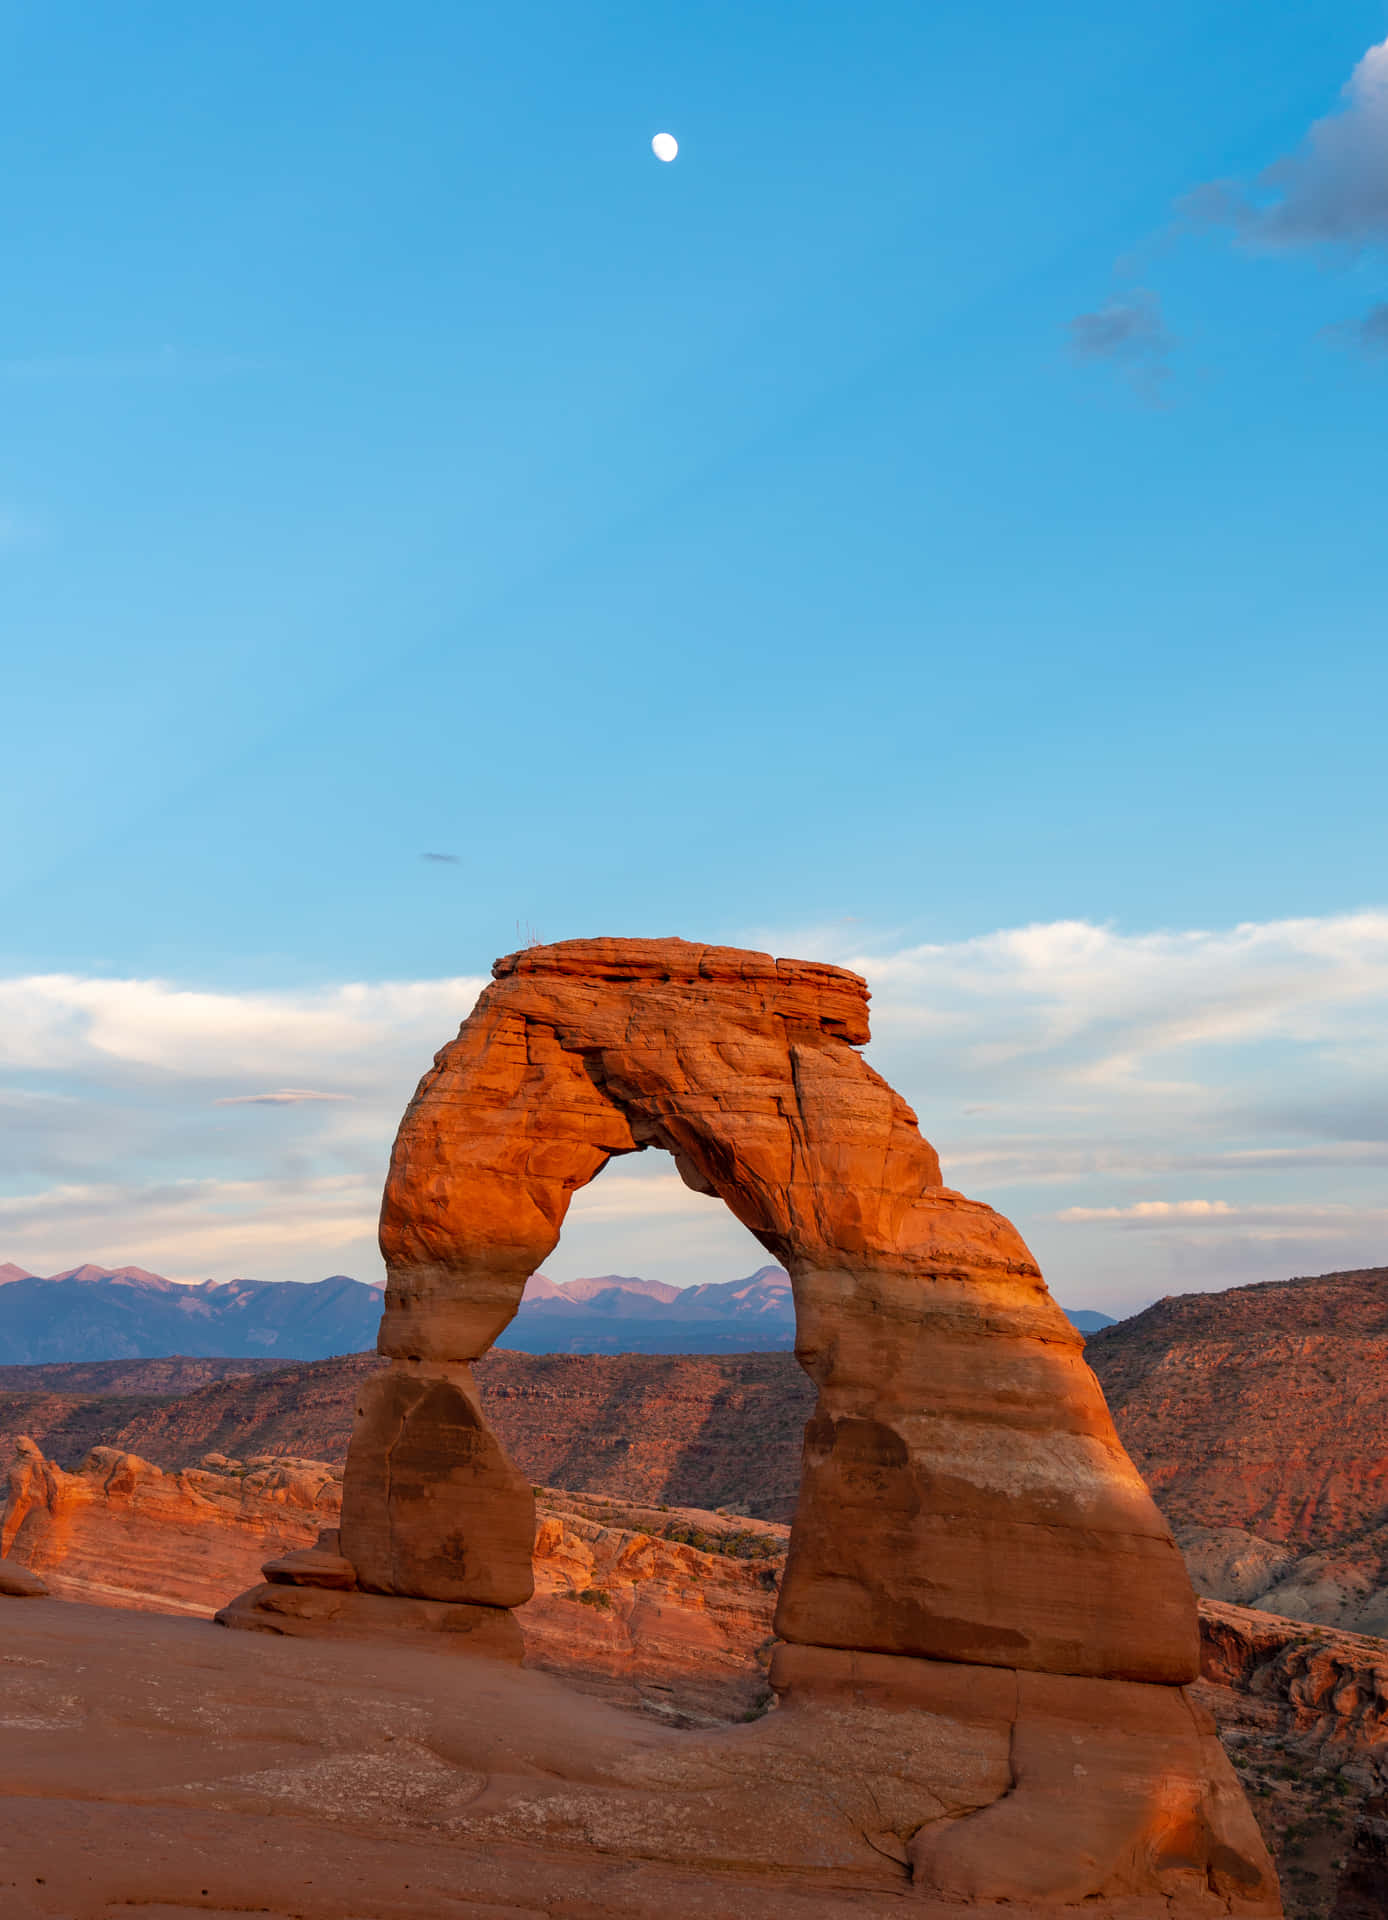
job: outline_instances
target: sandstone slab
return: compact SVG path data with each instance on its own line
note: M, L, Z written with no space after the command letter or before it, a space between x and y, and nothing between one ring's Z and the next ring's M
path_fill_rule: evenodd
M620 1920L852 1920L853 1916L1018 1920L1209 1920L1278 1914L1275 1892L1237 1893L1192 1875L1133 1895L962 1897L934 1892L910 1861L921 1830L962 1831L1021 1800L995 1682L958 1669L935 1676L937 1713L867 1701L794 1699L753 1724L684 1733L579 1696L558 1681L487 1659L452 1660L433 1637L345 1642L221 1633L201 1621L38 1600L6 1617L5 1713L0 1713L0 1843L5 1873L41 1920L112 1920L120 1912L258 1912L289 1920L497 1920L530 1914ZM1064 1682L1035 1705L1039 1740L1093 1732L1094 1703L1067 1717ZM1109 1734L1102 1751L1120 1777L1132 1756ZM1152 1732L1134 1716L1129 1729L1139 1751ZM1074 1826L1079 1803L1055 1811Z

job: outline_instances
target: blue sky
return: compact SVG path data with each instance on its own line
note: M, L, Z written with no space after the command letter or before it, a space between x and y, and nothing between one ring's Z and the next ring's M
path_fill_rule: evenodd
M1388 1014L1382 971L1385 445L1388 441L1388 55L1385 5L1072 6L986 15L963 5L352 6L184 11L0 4L0 628L6 717L0 814L0 996L9 995L0 1256L56 1266L90 1258L302 1278L370 1258L368 1207L399 1101L518 925L544 936L668 932L857 960L878 990L880 1056L977 1192L1014 1212L1074 1305L1386 1256L1380 1203L1388 1113L1370 1094ZM1102 944L1104 991L1149 1036L1212 995L1198 1055L1106 1080L1091 1140L1134 1142L1128 1173L1066 1152L1018 1183L1015 1141L1076 1131L1058 1116L1105 1049L1055 1054L1054 1022L1086 1025L1076 924ZM573 1260L698 1277L743 1249L660 1213L658 1174L574 1228ZM979 1050L996 1024L1016 1033L1025 1086L1002 1102ZM355 1025L318 1051L295 1037L355 982ZM350 1235L294 1185L339 1180ZM1297 1241L1287 1206L1348 1209ZM902 1040L947 1005L955 1042ZM334 1100L217 1106L288 1086ZM682 142L671 167L648 150L660 127ZM1215 1172L1180 1161L1194 1128ZM1125 1212L1208 1203L1245 1214ZM239 1069L226 1035L261 1034Z

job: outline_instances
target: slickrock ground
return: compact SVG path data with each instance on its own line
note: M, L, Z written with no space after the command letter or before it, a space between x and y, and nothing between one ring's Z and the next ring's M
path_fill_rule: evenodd
M608 1497L537 1489L536 1598L520 1611L528 1666L563 1677L570 1687L677 1727L703 1728L757 1718L769 1700L766 1668L788 1529L727 1514L636 1505ZM1217 1723L1279 1865L1292 1920L1382 1920L1388 1899L1388 1645L1216 1603L1202 1605L1205 1680L1198 1690ZM320 1463L217 1461L191 1475L161 1475L147 1464L106 1454L82 1477L28 1465L29 1493L82 1480L87 1497L68 1495L66 1531L29 1524L28 1541L57 1595L110 1600L113 1581L99 1554L114 1542L123 1559L123 1606L210 1612L254 1582L277 1537L303 1546L335 1515L340 1481Z
M427 1649L270 1640L197 1622L38 1600L7 1601L0 1665L0 1909L8 1920L189 1920L257 1914L280 1920L613 1920L676 1915L702 1920L853 1920L864 1915L949 1913L906 1895L904 1868L871 1845L873 1809L834 1805L815 1785L823 1763L799 1752L791 1717L711 1736L713 1748L577 1693L549 1677ZM572 1832L540 1845L526 1831L526 1808L557 1807L573 1800ZM810 1864L800 1876L777 1867L777 1855L798 1846ZM684 1859L651 1860L660 1847Z
M1220 1598L1370 1634L1388 1633L1388 1267L1171 1298L1089 1339L1085 1356L1101 1380L1121 1436L1175 1530L1198 1590Z
M5 1600L0 1658L0 1912L12 1920L234 1920L590 1920L974 1920L989 1910L1000 1920L1172 1920L1164 1894L1040 1906L1025 1898L990 1907L912 1892L905 1857L913 1830L994 1800L1007 1781L1006 1727L993 1771L969 1785L960 1808L942 1808L929 1784L949 1757L930 1750L928 1718L861 1703L783 1706L744 1725L686 1732L584 1696L551 1677L429 1647L294 1640L227 1632L199 1621L41 1600ZM1228 1897L1191 1886L1178 1903L1182 1917L1238 1913ZM1087 1786L1101 1831L1108 1781L1100 1740Z

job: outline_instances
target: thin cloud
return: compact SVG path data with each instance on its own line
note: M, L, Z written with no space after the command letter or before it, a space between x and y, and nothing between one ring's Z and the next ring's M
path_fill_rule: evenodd
M1169 355L1174 342L1166 327L1159 295L1149 289L1140 288L1092 312L1078 314L1069 324L1071 352L1080 363L1106 363L1118 369L1144 398L1159 398L1169 374Z
M351 1094L305 1089L280 1089L272 1092L253 1093L222 1097L213 1103L218 1106L261 1105L278 1106L320 1102L338 1102L353 1099Z
M1226 1220L1238 1214L1239 1209L1224 1201L1189 1200L1185 1201L1150 1201L1135 1203L1129 1206L1100 1208L1074 1207L1063 1210L1056 1218L1073 1223L1123 1222L1143 1224L1162 1224L1174 1221Z
M1367 252L1388 248L1388 41L1370 47L1345 85L1339 109L1313 123L1300 147L1265 168L1252 183L1224 180L1209 182L1185 197L1178 209L1189 224L1230 227L1244 246L1266 252L1311 251L1353 262ZM1324 330L1326 339L1370 355L1388 352L1388 304L1376 305L1358 321Z
M423 852L420 857L426 862L455 865L460 864L460 857L455 854L443 852Z
M1353 70L1335 110L1312 123L1296 148L1271 162L1251 180L1218 179L1203 183L1177 201L1175 231L1228 228L1241 248L1268 254L1312 254L1347 264L1388 250L1388 39L1370 47ZM1071 321L1071 348L1078 361L1113 364L1148 399L1162 396L1173 341L1165 328L1158 294L1141 289ZM1321 338L1369 357L1388 353L1388 303L1378 303L1357 320L1322 329Z
M1071 1207L1054 1216L1059 1222L1076 1225L1116 1225L1126 1229L1209 1228L1264 1239L1336 1240L1368 1232L1381 1235L1388 1220L1388 1208L1309 1203L1277 1205L1234 1205L1224 1201L1189 1200L1181 1201L1144 1201L1116 1207Z
M1388 356L1388 302L1378 304L1357 320L1327 328L1324 337L1333 345L1345 347L1369 357Z

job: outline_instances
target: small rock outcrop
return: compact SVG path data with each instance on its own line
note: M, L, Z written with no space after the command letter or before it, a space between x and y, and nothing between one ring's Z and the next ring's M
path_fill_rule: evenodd
M49 1588L44 1580L23 1564L0 1557L0 1596L11 1598L28 1598L43 1597L48 1594Z
M389 1277L378 1349L392 1364L363 1380L345 1472L339 1550L356 1572L356 1591L279 1578L226 1610L228 1625L263 1625L292 1593L304 1630L357 1633L393 1617L498 1650L503 1624L533 1593L534 1494L486 1419L471 1365L497 1341L558 1237L571 1197L617 1155L663 1147L691 1188L720 1197L792 1278L797 1358L817 1389L774 1629L782 1642L770 1678L787 1709L765 1741L843 1737L846 1715L862 1722L842 1759L871 1785L876 1751L911 1752L911 1814L901 1811L891 1843L918 1891L964 1904L1092 1902L1095 1915L1160 1898L1171 1916L1280 1912L1269 1860L1209 1722L1186 1691L1199 1670L1195 1597L1171 1535L1120 1443L1076 1332L1050 1297L1032 1255L1006 1219L949 1189L909 1107L860 1057L868 1035L866 983L839 969L679 941L589 940L527 950L496 962L494 983L420 1085L396 1139L380 1224ZM576 1817L572 1800L532 1816L537 1843Z
M200 1465L169 1474L140 1457L111 1448L94 1448L79 1471L70 1474L47 1459L32 1440L20 1439L9 1479L8 1499L0 1529L0 1551L49 1583L56 1597L161 1612L211 1613L228 1591L250 1579L266 1556L310 1544L326 1521L337 1517L341 1476L323 1463L280 1459L238 1462L214 1453Z
M1281 1872L1289 1920L1380 1920L1388 1910L1388 1643L1222 1602L1201 1601L1204 1679L1193 1692L1215 1714L1225 1745Z

